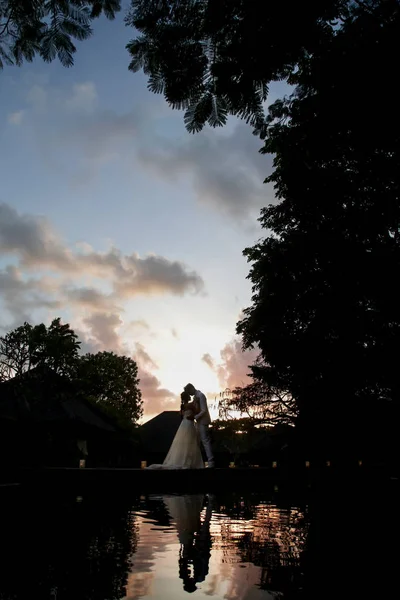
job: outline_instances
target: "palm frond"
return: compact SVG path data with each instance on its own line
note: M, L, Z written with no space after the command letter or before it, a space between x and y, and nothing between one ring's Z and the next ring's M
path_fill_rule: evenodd
M2 45L0 45L0 70L4 68L4 65L10 66L14 63L9 53L6 51Z
M222 98L217 96L216 94L211 94L212 102L212 108L210 116L208 118L208 122L211 127L220 127L225 125L227 121L228 113L226 101Z
M164 93L165 85L164 77L160 69L155 72L152 73L149 78L147 88L152 92L158 94Z
M57 42L57 55L61 63L65 67L71 67L74 63L73 59L73 55L76 51L76 48L69 37L61 34Z
M74 38L80 41L87 39L91 36L93 31L89 24L83 23L78 23L68 19L65 19L60 27L60 28L65 34Z
M137 72L141 69L145 69L148 60L151 47L148 41L145 36L141 36L131 41L125 46L132 58L128 68L133 72Z
M196 101L192 101L185 113L184 118L185 126L189 133L196 133L202 130L203 127L210 117L213 109L213 98L211 92L207 92Z
M91 0L90 4L92 6L90 15L91 19L98 18L101 14L105 15L108 20L114 20L116 15L121 9L121 4L120 0Z

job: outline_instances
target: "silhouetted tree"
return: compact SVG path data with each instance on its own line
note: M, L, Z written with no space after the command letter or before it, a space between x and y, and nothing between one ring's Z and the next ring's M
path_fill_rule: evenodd
M222 393L219 402L219 411L220 417L226 420L235 416L238 412L242 415L247 415L248 420L254 424L265 424L269 426L282 425L295 425L298 414L298 410L296 402L291 394L280 386L274 386L266 381L267 377L256 380L253 373L254 381L246 386L242 387L237 387L231 390L227 389Z
M393 82L400 30L400 6L398 0L353 0L294 3L277 0L266 3L241 0L167 1L133 1L127 21L142 34L127 46L132 57L131 70L144 69L152 92L163 94L172 107L186 110L185 123L190 132L198 131L207 123L212 126L225 125L229 113L244 118L265 141L263 152L274 154L274 173L266 180L273 183L279 203L263 209L260 221L268 236L244 252L252 264L250 277L253 287L252 304L237 327L246 347L258 346L261 360L252 367L255 385L234 395L239 405L269 412L277 398L285 394L297 423L303 427L303 438L315 447L332 443L348 448L352 441L367 443L372 424L378 420L387 440L393 437L383 425L396 422L400 395L396 358L400 340L400 299L396 278L400 265L399 230L399 159L400 121ZM274 103L264 120L263 107L269 82L284 79L296 89L293 94Z
M90 399L115 418L124 427L131 428L141 416L143 411L141 393L139 386L138 369L136 362L127 356L120 356L112 352L99 352L95 354L89 353L81 357L77 371L77 378L81 392L85 397Z
M252 303L238 327L247 348L257 344L261 354L261 364L253 367L254 378L288 391L296 401L300 422L308 427L310 436L319 428L324 438L328 430L340 445L361 433L368 436L369 428L379 416L389 421L400 400L396 356L400 341L400 294L395 279L400 267L399 158L400 120L397 110L390 110L390 87L400 28L400 4L389 2L368 2L370 9L355 12L330 41L319 48L297 75L297 88L289 98L277 102L269 109L268 134L263 151L274 154L274 173L267 179L274 184L279 203L263 209L260 221L269 236L244 252L252 264L249 278L253 285ZM375 81L366 104L364 94L366 80ZM388 115L385 127L376 115Z
M137 362L128 357L118 355L112 352L101 352L79 356L80 343L78 337L68 324L62 324L60 318L56 318L47 328L44 323L33 326L27 322L0 338L0 382L16 377L22 390L26 384L21 376L32 369L39 367L36 372L36 378L44 377L49 380L49 371L65 376L66 386L73 382L76 393L93 402L118 421L121 426L130 429L142 415L142 400L139 385Z
M46 62L51 62L57 57L63 66L68 67L73 66L73 54L77 51L72 39L81 41L90 37L92 33L91 22L103 13L108 19L113 19L122 6L119 0L0 0L0 69L6 64L10 65L15 64L19 66L25 61L31 62L37 54Z
M52 320L49 327L42 323L34 326L26 322L22 326L18 327L0 338L0 381L9 379L16 376L20 376L33 368L46 365L59 374L71 375L77 364L80 343L78 337L68 324L62 324L60 318Z
M126 23L140 33L127 47L132 59L129 69L134 72L142 68L148 77L148 86L151 91L163 94L172 107L185 110L185 124L190 132L199 131L207 123L213 127L224 125L229 114L243 118L258 130L263 129L264 119L263 103L266 99L270 82L285 79L290 83L300 65L324 43L333 37L338 22L350 18L355 6L364 5L368 11L369 0L361 3L350 0L311 0L301 3L288 0L271 0L267 3L261 0L150 0L132 0Z

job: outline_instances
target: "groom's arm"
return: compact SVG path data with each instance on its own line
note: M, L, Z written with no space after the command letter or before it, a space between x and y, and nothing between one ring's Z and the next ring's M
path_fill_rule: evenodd
M200 408L200 412L196 415L195 414L195 419L196 421L204 415L207 411L207 401L205 395L201 392L200 392L197 397L199 401Z

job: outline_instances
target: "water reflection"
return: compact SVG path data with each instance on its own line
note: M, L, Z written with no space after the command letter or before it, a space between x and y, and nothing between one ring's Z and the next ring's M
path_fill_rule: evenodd
M203 582L209 570L210 551L211 547L210 526L212 511L212 502L209 502L203 519L201 519L201 511L203 507L204 495L196 495L186 496L170 496L162 498L173 520L178 533L178 538L180 543L179 556L179 576L183 583L183 589L187 592L194 592L197 588L196 583Z
M300 554L304 546L307 531L304 514L299 508L280 509L257 498L245 498L232 495L223 499L210 494L202 495L161 496L149 498L144 509L135 513L138 520L138 545L128 582L126 600L135 600L139 598L159 598L168 589L168 598L186 597L186 593L196 593L196 599L209 597L253 600L280 597L282 592L298 585Z
M19 493L12 496L1 495L0 532L1 555L0 600L37 598L41 600L179 600L191 593L198 600L206 598L240 600L296 600L314 597L341 599L348 598L369 598L372 590L389 590L397 560L396 554L390 550L397 539L397 521L398 491L369 490L352 495L338 487L296 501L253 494L210 494L124 497L114 493L105 497L95 494L91 497L57 498L38 493L34 497Z

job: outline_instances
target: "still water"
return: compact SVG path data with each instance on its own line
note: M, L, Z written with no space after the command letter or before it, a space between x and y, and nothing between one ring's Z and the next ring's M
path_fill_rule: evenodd
M1 495L1 528L0 599L5 600L137 600L180 600L192 593L197 600L213 599L256 600L322 598L384 598L387 591L393 592L398 554L397 528L398 492L371 489L353 496L344 489L308 495L292 493L281 498L278 493L270 494L242 493L174 495L101 495L57 497L42 492Z

